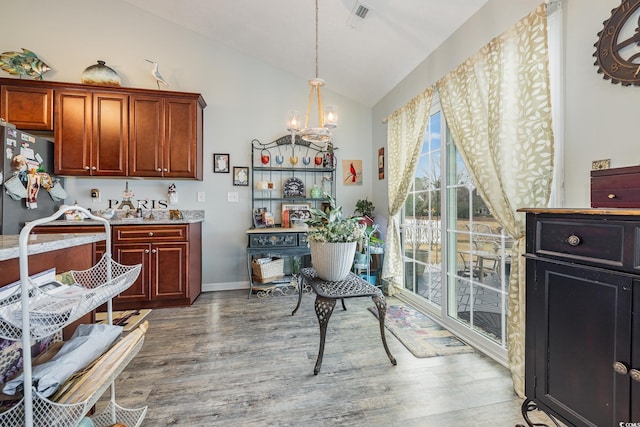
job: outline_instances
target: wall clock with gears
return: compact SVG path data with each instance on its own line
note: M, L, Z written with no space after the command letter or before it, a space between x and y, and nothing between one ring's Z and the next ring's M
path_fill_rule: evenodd
M612 10L610 18L603 22L603 28L598 34L598 41L593 45L597 48L593 55L596 59L594 64L598 66L598 73L602 73L604 78L615 84L619 83L624 86L635 85L640 86L640 0L623 0L620 5Z

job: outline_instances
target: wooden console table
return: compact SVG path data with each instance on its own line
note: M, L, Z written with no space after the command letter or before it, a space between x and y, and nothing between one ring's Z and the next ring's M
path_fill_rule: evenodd
M292 313L292 317L300 307L303 286L305 282L316 292L315 309L320 328L320 343L318 355L314 370L314 376L319 373L322 362L327 326L337 299L342 300L343 309L347 310L344 304L344 298L371 297L378 311L381 339L387 355L393 365L397 364L396 360L391 354L388 348L385 336L384 323L387 307L385 298L381 290L351 272L343 281L327 281L318 277L314 268L303 268L298 276L299 283L298 302Z

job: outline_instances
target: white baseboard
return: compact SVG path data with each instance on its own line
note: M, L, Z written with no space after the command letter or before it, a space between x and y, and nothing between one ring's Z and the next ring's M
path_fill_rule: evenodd
M202 284L202 292L223 291L230 290L234 290L249 289L249 281L243 282L234 282L216 283L212 283Z

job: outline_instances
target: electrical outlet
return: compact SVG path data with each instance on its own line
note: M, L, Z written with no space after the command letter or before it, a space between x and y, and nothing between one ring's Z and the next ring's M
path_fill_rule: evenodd
M239 193L237 192L228 192L228 196L227 198L228 202L236 203L239 202Z
M197 201L200 202L205 202L205 192L197 192Z
M91 189L90 192L91 198L94 203L97 203L101 201L100 196L100 191L97 189Z

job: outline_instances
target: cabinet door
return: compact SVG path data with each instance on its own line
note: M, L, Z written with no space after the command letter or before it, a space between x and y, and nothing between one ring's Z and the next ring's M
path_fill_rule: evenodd
M184 98L166 98L165 103L165 130L163 172L165 177L180 178L193 178L202 179L201 167L198 167L198 131L197 133L198 119L197 101L190 99Z
M636 372L640 372L640 280L634 280L633 300L633 308L634 316L632 330L633 335L632 340L632 361L631 366ZM632 380L631 385L632 389L631 394L631 413L630 420L640 420L640 380L636 374L632 372Z
M617 361L629 367L631 354L631 319L632 279L628 276L611 273L598 269L575 265L536 261L533 300L529 300L527 311L531 309L535 325L528 325L527 333L535 333L535 351L535 396L538 401L575 425L600 427L617 425L621 422L630 422L630 376L616 373L613 367Z
M95 176L127 176L128 145L129 134L128 121L129 102L127 94L111 93L103 93L95 92L93 96L92 147L91 151L92 157L91 174Z
M130 98L130 117L129 122L130 130L129 153L129 176L158 177L163 176L164 120L164 103L161 97L133 95Z
M15 125L18 129L29 130L36 130L53 131L53 89L40 87L15 86L3 85L0 89L0 117Z
M92 101L92 96L90 92L77 90L60 90L55 92L55 122L54 133L55 173L62 175L87 176L91 174Z
M187 296L187 286L188 244L186 243L178 243L156 244L152 245L152 278L151 287L152 299L157 300L183 298Z
M151 262L151 245L147 244L113 244L113 258L118 262L125 265L129 265L142 264L141 270L139 276L132 286L117 296L114 300L123 302L136 301L149 301L151 298L150 292Z

